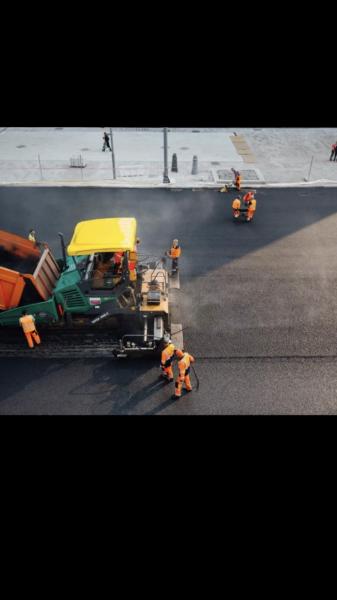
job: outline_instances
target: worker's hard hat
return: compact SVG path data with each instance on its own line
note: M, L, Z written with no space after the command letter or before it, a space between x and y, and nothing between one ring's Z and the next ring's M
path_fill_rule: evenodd
M182 350L178 349L176 349L175 352L175 354L179 359L183 357L184 354L183 354Z
M178 239L174 239L173 242L174 243L178 244L179 239L178 241Z

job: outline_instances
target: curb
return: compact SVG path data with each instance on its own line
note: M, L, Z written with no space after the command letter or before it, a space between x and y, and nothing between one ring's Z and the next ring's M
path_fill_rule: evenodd
M231 183L230 181L219 184L200 182L200 184L194 182L185 184L170 183L170 184L159 183L133 182L128 183L124 182L102 181L102 180L86 182L80 181L65 181L55 180L53 181L44 181L0 182L0 187L94 187L98 187L122 189L168 189L181 191L184 189L195 191L200 190L212 190L219 191L227 183ZM294 187L337 187L337 180L328 180L322 179L309 182L301 181L303 182L257 182L251 181L249 186L243 186L242 189L257 188Z

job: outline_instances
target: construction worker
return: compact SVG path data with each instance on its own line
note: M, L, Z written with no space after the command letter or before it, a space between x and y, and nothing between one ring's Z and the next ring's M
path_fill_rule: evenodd
M253 219L255 211L256 211L256 201L254 197L254 192L248 192L244 197L243 199L247 208L246 221L250 221Z
M234 218L237 219L240 215L241 202L240 198L237 198L233 200L232 205L232 213Z
M28 315L25 309L22 313L23 316L19 319L20 324L26 337L29 348L34 348L34 340L38 346L41 342L40 337L36 329L35 323L35 319L33 315Z
M243 200L245 203L249 203L253 198L254 200L254 195L255 191L254 192L253 190L248 192L243 196Z
M175 352L175 356L178 360L178 365L179 373L177 378L175 382L175 393L172 397L173 399L177 399L181 397L183 384L185 384L186 390L187 392L191 392L192 388L190 380L190 364L196 361L195 360L194 357L184 350L176 349Z
M28 237L29 241L36 243L36 233L34 229L30 229L29 232L29 233Z
M242 180L240 172L235 170L234 168L230 169L233 171L234 177L234 185L239 192L241 188L241 184Z
M179 241L178 239L174 239L172 243L172 246L169 252L165 253L172 259L172 273L176 273L179 269L178 268L178 262L179 258L181 255L181 249L179 245Z
M172 362L174 357L175 347L171 340L169 335L165 334L163 339L164 343L164 347L162 351L161 358L161 366L162 372L161 376L169 382L173 382L173 375Z

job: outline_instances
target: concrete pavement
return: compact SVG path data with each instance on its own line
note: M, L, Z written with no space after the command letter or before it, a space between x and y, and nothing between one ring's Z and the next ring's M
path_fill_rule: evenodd
M169 172L170 184L163 184L163 137L161 129L139 129L113 128L117 173L117 179L113 181L110 151L102 152L102 128L52 128L0 128L0 185L9 185L63 186L146 187L208 188L217 187L231 180L231 167L242 171L244 184L253 186L276 185L337 185L337 162L329 162L331 144L337 141L337 129L248 129L244 128L192 129L171 129L168 134ZM85 165L83 169L70 167L70 158L81 156ZM171 161L173 152L178 156L178 173L171 173ZM198 155L199 171L197 175L191 175L193 155Z

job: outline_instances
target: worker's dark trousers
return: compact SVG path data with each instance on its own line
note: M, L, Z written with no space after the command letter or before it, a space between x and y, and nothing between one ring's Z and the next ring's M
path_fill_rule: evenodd
M106 148L108 148L111 152L111 146L110 148L109 142L104 141L102 150L104 153Z
M178 271L178 258L174 258L176 259L172 259L172 272L174 272Z
M335 149L334 160L335 162L337 159L337 152Z
M330 161L332 161L335 153L334 149L333 151L332 149L330 157Z

